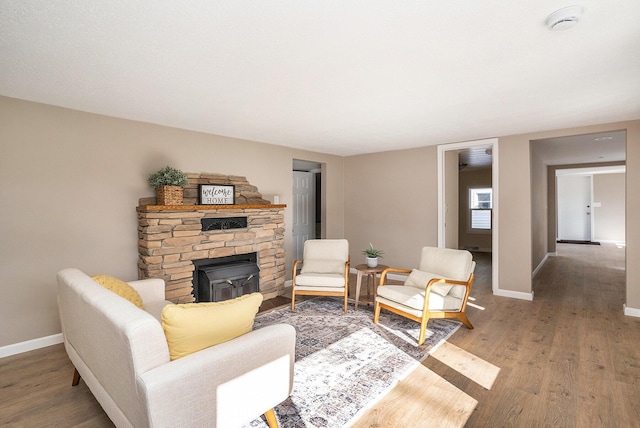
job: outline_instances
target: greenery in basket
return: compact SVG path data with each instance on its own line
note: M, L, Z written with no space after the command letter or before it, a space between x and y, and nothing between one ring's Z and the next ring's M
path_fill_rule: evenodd
M178 169L168 166L150 175L148 179L148 183L155 188L162 186L178 186L183 187L188 184L188 178L186 174Z
M382 258L383 251L378 249L375 249L371 243L370 243L368 248L362 250L362 254L370 258Z

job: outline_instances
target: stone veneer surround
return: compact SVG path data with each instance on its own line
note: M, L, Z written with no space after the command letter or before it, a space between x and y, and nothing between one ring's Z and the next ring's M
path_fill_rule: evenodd
M260 269L260 291L267 299L283 293L285 280L284 218L284 205L248 205L218 206L142 206L137 208L139 223L139 278L163 278L166 284L166 298L175 303L185 303L194 301L192 280L194 268L193 260L219 257L256 252L258 265ZM244 229L202 231L200 220L206 217L235 217L247 215L248 227Z
M162 278L166 285L166 298L175 303L186 303L194 301L192 280L194 268L193 260L221 257L256 252L258 265L260 269L260 291L267 299L283 293L285 280L284 217L285 204L272 205L262 198L256 187L250 185L244 177L226 176L215 174L188 174L189 184L185 190L185 203L190 205L168 206L157 206L154 198L141 199L138 208L139 259L138 264L139 278ZM198 184L235 184L237 205L196 205ZM202 231L201 218L221 218L247 216L247 228L220 230Z

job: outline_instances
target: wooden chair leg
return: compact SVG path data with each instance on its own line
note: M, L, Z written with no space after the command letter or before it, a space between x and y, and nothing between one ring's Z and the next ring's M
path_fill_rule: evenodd
M277 428L279 427L275 413L273 408L272 408L265 413L265 417L266 417L269 428Z
M381 309L378 302L376 301L374 305L374 324L378 324L380 313Z
M74 386L78 385L81 377L78 371L74 368L73 380L72 381L72 386Z
M292 313L295 309L295 291L292 290L291 305L291 307Z
M424 343L426 335L426 333L429 317L425 316L424 315L420 326L420 332L418 341L418 345L420 346Z
M466 315L464 312L460 312L457 316L457 317L464 325L470 329L474 329L473 325L471 324Z
M348 309L348 286L345 292L344 299L344 312L347 313Z

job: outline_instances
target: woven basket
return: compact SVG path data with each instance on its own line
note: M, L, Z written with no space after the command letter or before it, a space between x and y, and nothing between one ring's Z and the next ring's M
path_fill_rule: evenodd
M160 186L156 188L156 205L183 205L183 195L184 191L183 187L177 186Z

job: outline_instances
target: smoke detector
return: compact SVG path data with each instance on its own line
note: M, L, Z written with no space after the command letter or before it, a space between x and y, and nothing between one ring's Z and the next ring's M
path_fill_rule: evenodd
M582 6L575 5L562 8L552 13L547 17L545 22L548 28L553 31L564 30L573 27L578 21L584 10Z

